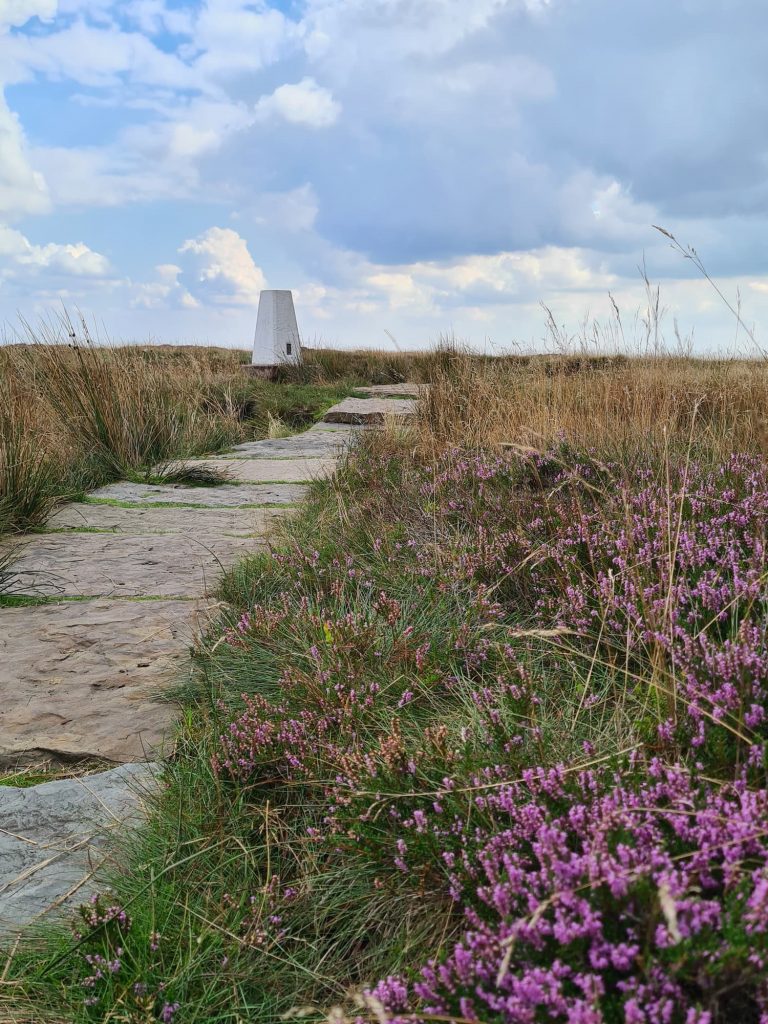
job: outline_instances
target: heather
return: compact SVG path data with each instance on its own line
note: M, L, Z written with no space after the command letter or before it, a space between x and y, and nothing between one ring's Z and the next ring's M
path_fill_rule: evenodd
M464 931L443 958L429 960L410 989L404 980L389 976L368 993L368 1003L399 1020L412 1005L420 1006L423 1019L530 1021L551 1020L596 1024L605 1020L699 1024L714 1020L765 1020L768 1013L766 914L766 792L750 792L741 782L712 790L677 767L666 767L654 759L648 766L646 781L632 785L625 775L607 779L592 771L579 773L570 784L563 770L526 770L523 780L486 790L478 784L473 806L493 816L493 827L470 827L467 820L445 824L433 812L403 820L404 853L414 833L432 832L453 898L464 907Z
M428 892L443 920L444 955L428 959L413 987L392 976L367 993L368 1008L469 1020L687 1021L764 1019L766 857L764 568L765 470L759 459L735 458L716 469L685 460L620 479L618 468L560 451L528 458L449 453L437 464L413 468L410 481L390 458L361 460L370 530L362 550L324 563L318 551L279 556L282 610L256 605L226 635L227 645L245 654L256 636L265 647L289 615L286 593L311 579L314 605L307 607L307 669L280 677L280 699L245 697L246 708L222 736L213 769L247 785L301 786L318 804L307 833L329 857L343 853L389 875L415 899ZM388 502L405 491L420 500L426 514L408 536L383 530ZM431 613L454 628L440 631L402 606L402 593L417 593L420 616ZM377 658L388 666L377 680ZM371 494L372 479L387 483Z
M362 441L334 480L321 484L276 537L272 551L244 561L224 578L222 616L197 654L197 677L178 696L187 709L149 825L127 841L125 873L65 931L44 936L43 956L17 952L6 982L22 1007L48 1002L53 1019L88 1021L450 1020L505 1024L707 1024L768 1021L768 835L765 552L768 475L758 442L728 450L728 430L695 432L696 406L680 429L611 444L600 444L600 421L589 444L560 429L544 444L455 444L424 405L418 431L385 430Z

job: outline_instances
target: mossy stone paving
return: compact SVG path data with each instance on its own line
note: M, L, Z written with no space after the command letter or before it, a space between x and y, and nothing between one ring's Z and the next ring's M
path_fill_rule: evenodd
M268 439L236 445L232 451L232 457L270 458L337 457L344 452L360 431L360 427L339 425L332 429L330 424L320 423L304 433L292 437Z
M423 384L405 383L395 383L393 384L384 384L361 387L355 389L356 394L365 395L371 397L380 397L418 398L426 391L428 386Z
M192 507L228 507L293 505L301 501L306 493L307 486L301 483L281 484L257 484L239 485L235 483L226 483L219 486L205 487L165 484L155 485L122 481L96 489L89 494L89 498L138 505L188 505Z
M0 545L0 554L12 552L13 593L35 597L81 598L0 609L0 764L10 768L47 759L60 763L97 758L111 763L148 761L159 756L175 718L174 704L162 701L163 690L180 683L191 670L189 652L215 605L210 599L223 567L264 546L264 535L275 518L302 500L312 479L333 472L336 461L360 428L322 424L298 436L243 444L229 456L196 460L193 465L225 470L234 481L211 487L120 482L92 491L85 501L64 507L51 516L48 532ZM106 821L119 825L136 808L134 771L147 772L143 767L129 765L84 779L26 787L0 786L0 931L22 927L45 911L82 898L104 854L96 834ZM83 832L83 815L93 812L95 825ZM80 801L86 783L97 800Z
M141 601L102 599L85 601L48 603L33 607L0 608L0 766L49 760L66 762L90 757L115 762L134 761L156 756L175 717L173 704L160 700L163 688L182 680L191 648L215 605L198 599ZM0 790L0 805L6 795Z
M188 532L201 537L214 533L229 536L263 536L282 513L278 508L171 508L144 506L127 507L93 503L75 503L63 507L50 518L47 525L49 529L73 531L96 530L133 534L171 533Z
M346 424L382 424L388 419L403 420L416 414L416 399L404 398L396 398L390 399L377 397L361 398L352 397L344 400L327 411L322 419L327 423Z
M224 479L246 483L262 484L269 483L299 483L313 480L333 472L335 460L327 458L278 459L248 458L217 458L201 459L190 462L184 461L174 464L174 469L188 466L208 470L222 475ZM219 488L207 488L213 490Z
M143 800L156 785L155 775L151 765L129 764L93 775L49 781L33 787L1 787L0 818L0 936L13 934L22 922L33 921L67 899L84 902L95 885L94 872L108 854L106 846L110 830L141 822Z

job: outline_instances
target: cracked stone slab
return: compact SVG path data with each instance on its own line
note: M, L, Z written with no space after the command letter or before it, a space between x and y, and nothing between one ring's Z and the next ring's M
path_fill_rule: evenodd
M423 393L427 386L405 381L404 383L377 385L355 388L356 393L368 395L373 397L380 396L390 396L418 398Z
M191 670L189 652L216 606L200 601L131 601L102 599L90 601L60 602L29 607L0 608L0 763L6 765L29 764L47 757L64 762L92 757L117 762L143 760L158 755L164 736L177 716L174 706L161 698L163 691L182 681Z
M83 503L65 505L47 521L47 528L59 530L100 530L131 534L176 533L205 537L212 533L240 536L265 535L280 515L279 509L200 508L128 507Z
M331 423L382 423L388 418L404 419L413 416L416 411L417 402L412 399L354 398L347 398L327 411L323 418L324 422Z
M339 435L345 434L351 436L357 436L364 428L364 424L346 424L325 422L321 420L310 428L303 436L328 435L332 434Z
M7 551L14 551L9 567L12 593L36 596L110 596L131 597L154 596L196 596L206 593L214 586L222 571L241 557L259 549L259 539L211 534L198 537L173 534L151 535L80 533L34 535L19 544L0 544L0 556Z
M214 487L192 487L184 485L160 485L140 484L122 481L107 485L91 492L89 496L98 499L124 502L139 505L152 505L172 503L204 507L228 507L235 508L250 505L285 505L299 503L306 493L306 487L300 484L254 484L248 485L226 484Z
M357 435L357 431L346 430L307 433L288 438L264 440L239 444L233 448L231 457L284 459L296 457L313 458L332 457L343 453L348 445Z
M143 803L157 785L155 769L148 765L124 765L105 772L69 779L57 780L26 788L0 786L0 934L8 937L43 916L86 901L97 885L99 872L109 860L109 834L137 825L144 816Z
M197 460L192 464L196 467L202 467L225 475L228 480L246 483L291 483L308 482L332 474L336 464L334 459L312 458L290 459L213 458ZM189 463L181 463L177 465L183 466Z

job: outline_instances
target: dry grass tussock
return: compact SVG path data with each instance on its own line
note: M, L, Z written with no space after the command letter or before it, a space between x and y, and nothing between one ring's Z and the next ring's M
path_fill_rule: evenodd
M374 349L338 350L320 347L303 349L304 359L301 366L286 366L280 370L279 379L288 382L328 384L343 380L353 381L357 384L385 385L406 382L426 383L431 380L435 364L442 360L444 346L439 346L423 351L389 351Z
M28 529L43 521L53 499L66 497L163 460L212 450L242 437L246 381L239 371L240 353L213 349L176 349L94 346L85 334L69 345L54 343L56 339L43 336L31 344L0 347L0 532Z
M455 444L474 447L507 443L541 450L561 441L625 459L633 452L692 443L717 458L737 451L768 452L768 362L728 359L707 361L671 355L638 358L567 356L481 360L455 347L433 363L431 387L422 404L420 433L423 445L434 452Z

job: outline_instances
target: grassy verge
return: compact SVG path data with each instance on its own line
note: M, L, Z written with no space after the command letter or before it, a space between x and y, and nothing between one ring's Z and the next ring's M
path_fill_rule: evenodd
M334 481L314 485L310 499L288 523L273 553L247 560L227 575L221 590L230 608L198 657L199 681L185 692L178 743L147 825L127 840L109 893L84 910L75 932L49 931L10 958L0 995L28 1020L212 1022L351 1019L365 1020L712 1024L734 1020L759 1022L768 1010L768 839L765 548L768 472L758 453L724 454L729 424L693 445L689 421L665 439L655 433L591 451L559 440L535 454L499 447L456 448L445 433L449 409L436 414L433 400L417 437L379 435L352 457Z
M49 782L69 778L78 778L103 770L103 764L86 762L65 768L59 767L55 768L43 766L36 768L26 767L0 772L0 786L8 786L18 788L28 788Z

